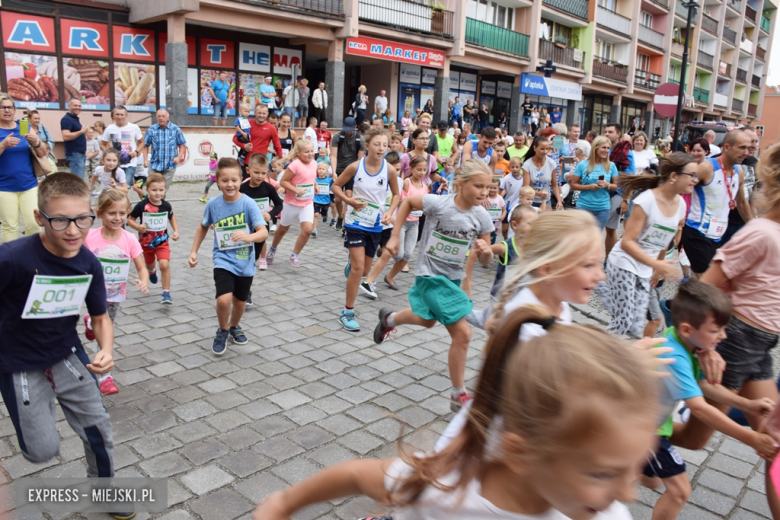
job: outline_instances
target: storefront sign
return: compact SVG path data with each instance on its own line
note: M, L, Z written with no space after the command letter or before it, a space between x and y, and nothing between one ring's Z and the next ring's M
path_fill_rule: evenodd
M183 129L188 144L185 162L177 167L174 179L178 181L197 180L206 180L209 170L209 158L202 155L205 150L216 152L219 157L234 157L238 151L232 141L233 133L203 134L194 129L191 134L188 129Z
M476 92L477 88L477 74L472 74L460 72L460 81L459 88L461 91L466 90L464 91Z
M154 32L149 30L126 27L114 25L112 28L113 52L113 56L117 58L135 61L146 61L151 62L155 61L154 52Z
M502 98L511 99L512 89L512 83L497 81L497 91L496 93L497 97Z
M559 98L578 101L582 100L582 86L576 83L524 73L521 78L520 92L528 94Z
M0 15L2 19L2 29L4 37L4 46L8 48L21 49L33 52L55 52L54 20L50 18L7 12L3 11Z
M481 92L482 95L487 95L494 96L496 93L496 82L488 81L482 81Z
M108 26L104 24L99 24L67 19L61 19L60 26L60 35L63 54L72 54L99 57L108 57Z
M437 74L435 70L431 69L423 68L422 71L422 79L421 77L422 84L434 85Z
M421 65L438 68L444 67L445 52L411 45L360 36L356 38L348 38L346 48L347 54L363 56L391 61Z
M273 70L275 74L292 75L292 66L296 66L297 74L300 75L302 67L302 51L275 47L273 55Z
M234 43L229 41L201 38L200 43L200 62L201 66L225 69L230 69L234 68Z
M401 63L400 66L399 81L403 83L415 85L419 85L421 82L421 67L417 65L412 65Z
M188 66L197 66L196 57L196 38L193 36L187 36L186 39L188 59ZM165 47L167 43L167 33L158 33L158 62L166 62L165 53Z
M451 90L455 89L456 91L459 87L460 76L460 72L450 71L449 77L450 81L450 88Z
M239 69L242 70L260 72L271 72L271 50L270 46L251 44L243 42L239 44Z

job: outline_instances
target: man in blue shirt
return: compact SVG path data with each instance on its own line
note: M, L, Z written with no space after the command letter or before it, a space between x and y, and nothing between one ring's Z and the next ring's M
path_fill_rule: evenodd
M144 166L149 168L149 173L161 173L166 180L166 193L169 189L177 166L184 162L186 151L186 139L178 126L170 122L168 112L164 109L159 109L156 114L157 123L149 127L144 138L144 145L142 151L144 158ZM149 147L152 147L151 160L149 156Z
M557 106L553 108L553 112L550 115L552 124L559 123L561 120L562 114L559 107L558 108Z
M226 126L228 92L229 94L230 84L227 78L227 73L224 71L220 71L217 80L213 81L211 85L208 89L212 97L212 101L214 109L214 114L213 125L218 126L218 118L221 118L222 126Z
M618 241L617 232L620 223L621 215L627 214L629 209L627 200L631 194L624 194L619 190L615 192L612 192L610 202L610 214L609 219L605 227L606 232L605 245L606 257ZM610 123L605 126L604 135L611 141L611 147L610 154L617 145L622 137L622 128L620 124L616 123ZM633 151L629 149L627 152L627 165L624 170L618 165L618 173L621 175L636 175L635 161Z
M84 177L87 142L85 134L93 127L89 126L82 126L78 116L82 109L81 101L77 99L71 99L68 103L68 111L61 120L61 127L65 148L66 161L72 174Z
M453 115L453 122L457 122L459 127L462 127L462 121L463 107L459 100L459 97L456 96L454 101L452 113Z

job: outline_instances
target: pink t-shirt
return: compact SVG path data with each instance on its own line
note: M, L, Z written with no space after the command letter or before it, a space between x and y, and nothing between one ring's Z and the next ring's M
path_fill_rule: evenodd
M408 197L416 195L424 195L428 194L428 190L424 183L422 185L420 188L416 188L412 182L411 178L409 178L409 187L408 191L401 190L400 200L402 200ZM406 220L408 222L419 221L420 216L414 216L410 215Z
M780 332L780 261L780 224L765 218L753 218L735 234L729 242L717 251L713 261L720 261L722 270L730 280L733 291L730 295L735 311L768 331Z
M312 185L310 188L303 188L309 190L305 198L298 198L295 192L287 190L285 193L284 205L288 204L301 207L313 204L314 190L313 186L316 181L316 177L317 165L316 161L311 161L306 165L297 158L286 168L293 172L293 177L290 183L296 187Z
M113 242L109 242L103 237L101 232L102 228L94 228L89 230L84 245L94 254L99 258L108 260L125 259L129 259L131 264L133 264L133 260L142 254L142 248L137 238L132 234L125 230L121 230L121 235L117 241ZM106 282L107 302L121 302L125 300L126 296L126 280L119 282ZM104 266L104 272L107 267L111 267L115 270L119 268L115 265L107 262Z

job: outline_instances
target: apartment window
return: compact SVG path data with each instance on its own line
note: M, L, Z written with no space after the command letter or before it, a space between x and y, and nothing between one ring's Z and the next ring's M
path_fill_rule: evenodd
M556 23L554 29L555 40L564 42L568 45L571 40L572 34L572 30L570 27L563 25L559 23Z
M650 56L642 53L637 53L637 69L644 71L649 71L650 65Z
M653 15L645 11L641 11L641 21L640 23L644 26L651 28L652 28L653 24Z
M488 2L488 0L468 0L467 5L467 17L497 26L503 28L512 29L512 23L511 8L506 7L494 2Z
M509 28L509 24L508 10L506 7L493 3L495 15L494 25L503 28Z
M597 57L607 60L613 60L614 52L614 44L610 42L605 41L597 40Z
M670 67L670 74L669 74L671 79L675 79L679 80L680 76L680 67L677 65L671 64Z
M616 7L616 0L598 0L598 5L606 9L614 12Z

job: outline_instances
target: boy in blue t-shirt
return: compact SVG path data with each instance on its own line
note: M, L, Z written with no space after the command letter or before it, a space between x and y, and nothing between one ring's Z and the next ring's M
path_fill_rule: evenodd
M198 265L197 252L212 225L215 233L213 252L214 274L216 289L216 309L219 325L212 347L213 354L224 355L228 335L235 344L246 344L248 340L239 324L244 312L256 269L254 261L254 243L265 241L268 235L263 216L255 201L240 191L242 172L239 164L234 158L221 158L217 168L217 183L221 191L220 195L209 200L204 209L203 219L196 230L189 262L190 268Z
M334 182L332 177L329 173L330 166L326 161L317 162L317 174L316 183L318 191L315 195L314 200L314 211L315 215L313 229L311 235L314 239L318 236L317 233L318 215L322 217L323 224L327 222L328 212L329 207L335 202L335 195L331 194L331 186Z
M775 404L769 399L748 400L733 393L721 385L711 385L703 378L701 369L695 355L699 352L714 350L725 335L725 328L731 318L731 304L727 296L717 288L695 279L680 285L672 304L672 326L665 333L666 343L661 346L673 348L673 351L658 357L674 359L674 363L665 366L671 376L662 380L665 387L662 391L661 402L667 413L657 433L659 437L659 450L648 461L641 481L647 487L656 489L662 482L666 489L655 505L653 518L676 518L692 492L683 460L672 444L686 446L686 424L674 424L672 418L676 402L682 400L699 421L748 445L771 459L777 451L776 443L770 435L744 428L731 420L724 412L733 407L757 416L769 414ZM722 409L708 403L705 397L722 405Z

